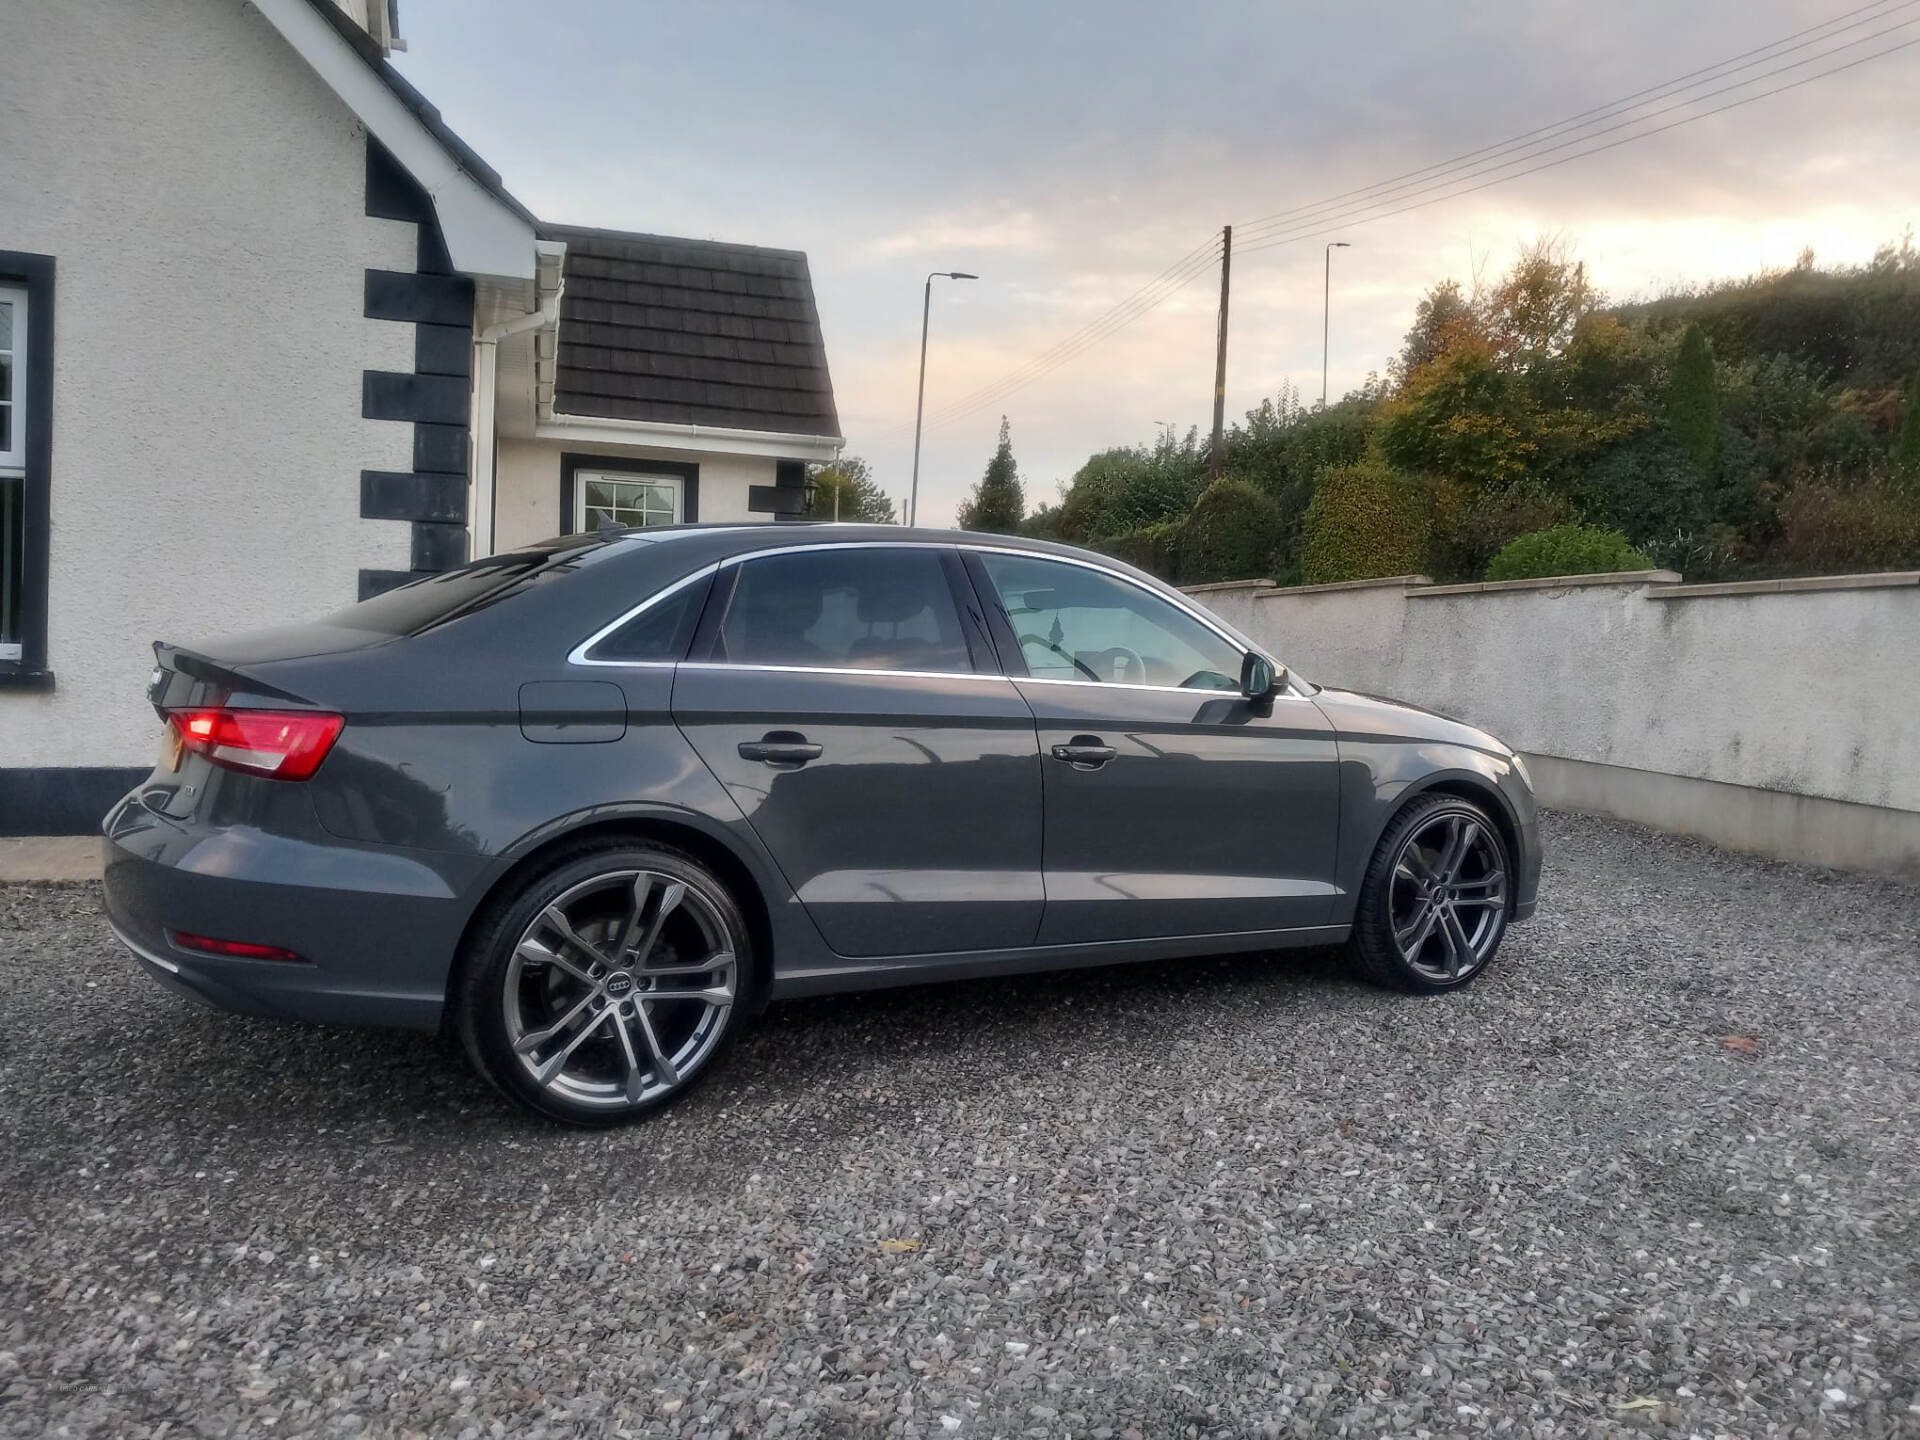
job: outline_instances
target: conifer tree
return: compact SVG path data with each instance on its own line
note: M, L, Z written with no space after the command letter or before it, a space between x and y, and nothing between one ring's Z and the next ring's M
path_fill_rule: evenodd
M958 519L961 529L993 533L1013 534L1018 532L1025 513L1024 494L1011 448L1009 424L1003 415L996 451L983 476L959 511Z
M1707 480L1714 476L1718 461L1720 412L1714 361L1711 347L1697 323L1687 325L1674 366L1668 412L1668 429L1675 442L1684 450Z

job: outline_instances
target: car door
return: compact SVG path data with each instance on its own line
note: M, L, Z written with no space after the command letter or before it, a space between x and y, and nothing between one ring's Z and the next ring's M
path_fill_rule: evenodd
M1031 945L1041 919L1041 774L1033 714L994 660L979 602L952 546L823 543L746 557L720 570L687 662L675 674L673 715L701 758L732 794L832 949L846 956L903 956Z
M1334 900L1339 777L1332 726L1304 694L1283 693L1256 703L1240 694L1241 647L1196 614L1142 583L1100 566L1032 552L968 550L977 591L994 607L993 621L1008 668L1027 671L1014 683L1036 717L1043 775L1045 908L1038 941L1048 944L1288 929L1326 924Z

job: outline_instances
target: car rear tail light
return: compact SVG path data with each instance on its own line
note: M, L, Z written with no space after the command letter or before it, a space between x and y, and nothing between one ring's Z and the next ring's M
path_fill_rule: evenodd
M296 953L282 947L252 942L219 939L186 932L169 932L169 938L177 947L223 957L289 961L299 961L303 958Z
M201 754L214 763L237 771L286 780L304 780L312 776L326 757L345 724L341 715L317 712L213 708L195 708L170 712L168 721L176 728L185 751Z

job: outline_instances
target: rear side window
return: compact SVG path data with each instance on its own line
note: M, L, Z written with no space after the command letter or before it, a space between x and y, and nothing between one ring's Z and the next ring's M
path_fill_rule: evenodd
M939 550L931 549L850 548L778 555L742 561L713 658L731 663L840 668L860 670L970 673L974 668Z
M585 658L597 661L677 661L683 658L712 584L711 574L687 584L649 605L626 624L593 646Z

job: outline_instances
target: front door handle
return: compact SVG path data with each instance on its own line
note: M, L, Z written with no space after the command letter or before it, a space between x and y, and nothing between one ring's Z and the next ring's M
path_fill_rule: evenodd
M1079 769L1096 769L1116 757L1117 751L1098 737L1090 735L1074 736L1071 742L1053 745L1052 752L1054 758L1068 763Z
M822 755L822 746L808 741L804 735L788 731L768 732L760 741L745 741L738 743L737 752L743 759L765 763L776 768L796 768Z

